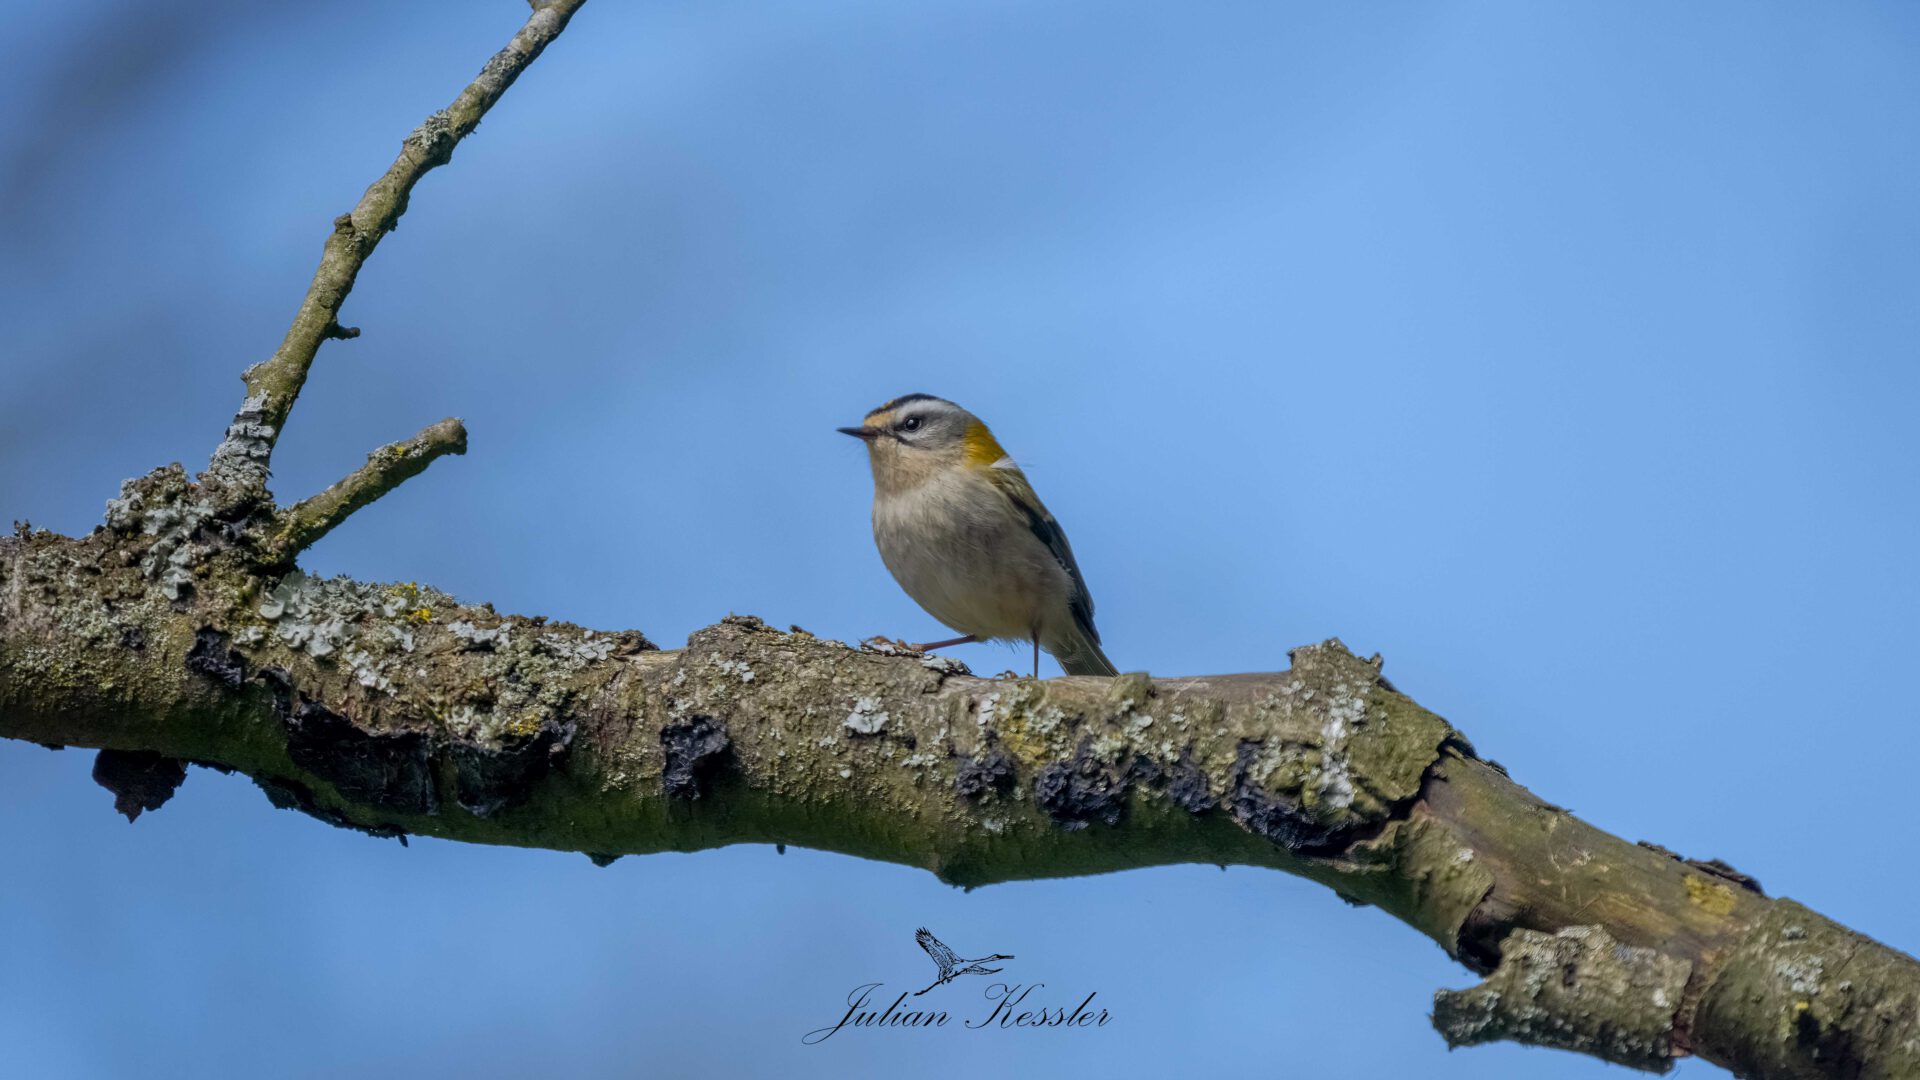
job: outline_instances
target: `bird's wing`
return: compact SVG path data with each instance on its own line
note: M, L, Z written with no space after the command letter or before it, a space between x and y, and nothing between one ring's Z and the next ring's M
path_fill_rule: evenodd
M1069 576L1074 586L1074 594L1070 601L1070 610L1078 626L1096 646L1101 642L1093 622L1094 604L1064 531L1041 502L1022 472L1016 467L1001 465L986 470L987 476L1001 492L1007 496L1021 514L1032 534L1044 544Z
M956 961L956 954L924 927L917 929L915 937L917 942L929 955L943 974L949 972Z

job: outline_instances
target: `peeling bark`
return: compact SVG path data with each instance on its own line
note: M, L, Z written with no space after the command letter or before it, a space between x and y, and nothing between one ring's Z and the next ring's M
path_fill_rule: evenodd
M466 441L456 420L374 453L365 467L322 494L282 511L264 487L273 447L320 342L352 336L335 319L361 264L404 209L408 195L563 27L582 0L548 0L449 108L430 117L328 241L320 269L280 352L247 373L248 396L197 483L177 464L126 483L94 534L74 539L22 527L0 541L0 736L101 749L96 775L129 818L161 806L192 762L252 776L273 804L380 837L422 836L580 851L602 866L620 856L748 842L795 844L914 865L961 886L1196 861L1266 866L1306 876L1415 927L1487 981L1436 997L1435 1023L1454 1046L1502 1038L1568 1049L1657 1072L1690 1053L1754 1077L1920 1077L1920 964L1787 900L1771 900L1737 870L1617 839L1537 798L1474 753L1464 737L1334 640L1295 650L1286 672L1184 678L979 679L955 662L889 646L861 649L732 617L663 652L637 631L602 632L460 602L429 587L310 578L292 566L302 547Z

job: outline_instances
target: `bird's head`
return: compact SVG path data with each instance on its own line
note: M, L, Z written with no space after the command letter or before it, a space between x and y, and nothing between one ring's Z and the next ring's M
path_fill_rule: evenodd
M866 443L877 489L884 492L907 491L946 470L958 468L987 468L1007 460L1006 454L983 422L965 409L940 397L917 393L895 398L869 412L860 426L837 429Z

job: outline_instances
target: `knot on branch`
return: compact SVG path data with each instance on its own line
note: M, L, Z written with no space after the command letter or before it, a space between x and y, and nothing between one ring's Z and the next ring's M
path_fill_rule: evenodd
M450 160L454 146L459 139L448 111L443 109L430 114L405 140L406 147L420 154L427 168L443 164Z
M1467 990L1436 992L1433 1022L1452 1048L1503 1040L1576 1051L1642 1070L1665 1073L1676 1055L1675 1020L1693 964L1651 949L1620 944L1599 926L1578 926L1551 935L1522 928L1505 939L1501 964L1484 982Z

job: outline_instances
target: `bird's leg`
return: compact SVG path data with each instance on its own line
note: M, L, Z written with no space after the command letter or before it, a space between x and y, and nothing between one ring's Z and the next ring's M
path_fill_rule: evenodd
M974 635L967 635L947 640L911 645L913 649L922 652L930 652L937 649L958 645L978 642L978 638Z
M1038 629L1035 627L1033 639L1033 676L1037 681L1038 677L1038 671L1040 650L1040 646L1038 638Z

